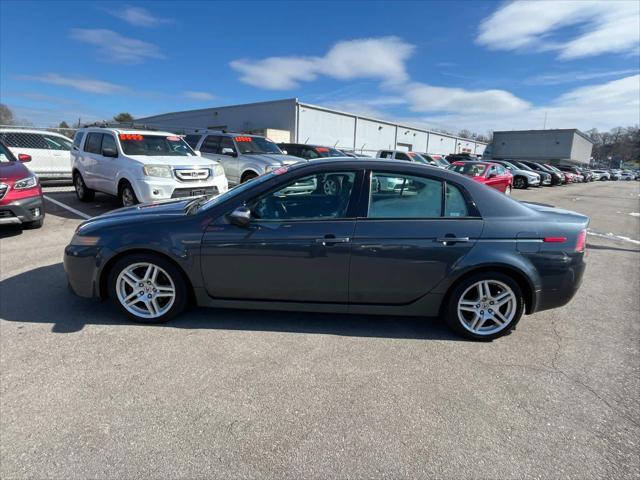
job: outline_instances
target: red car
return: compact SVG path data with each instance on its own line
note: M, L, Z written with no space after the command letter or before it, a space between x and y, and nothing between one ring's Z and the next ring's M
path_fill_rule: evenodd
M545 164L545 167L551 169L564 176L564 182L565 184L574 183L576 177L573 173L564 171L550 165Z
M17 159L4 144L0 142L0 225L12 224L19 225L29 228L38 228L42 226L45 214L44 210L42 189L37 176L24 166L23 162L31 162L31 156L23 154L19 154Z
M512 190L513 178L512 174L505 168L501 165L490 162L470 161L457 161L452 163L449 169L461 174L469 176L479 182L496 189L510 196Z

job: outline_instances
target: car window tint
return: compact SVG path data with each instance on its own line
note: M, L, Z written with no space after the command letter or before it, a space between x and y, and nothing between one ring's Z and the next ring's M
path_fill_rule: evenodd
M8 147L38 149L47 149L49 148L44 139L43 135L35 133L5 132L0 133L0 138Z
M410 161L411 159L408 154L406 154L401 152L397 152L395 158L398 160Z
M386 173L374 173L371 178L371 183L368 214L368 218L425 218L440 217L442 210L442 181L435 180L419 177Z
M320 154L314 149L312 148L304 148L302 152L302 157L306 159L313 159L320 158Z
M105 148L115 150L117 153L117 148L115 139L112 135L106 134L104 134L101 147L101 152L104 152Z
M444 217L465 217L469 215L467 203L460 189L453 185L446 183L445 186L445 202Z
M85 152L92 153L101 154L102 133L88 133L87 138L85 142L84 149Z
M209 135L205 139L201 147L201 152L205 153L209 153L220 154L220 143L223 137L219 136Z
M70 151L72 144L70 140L61 137L50 135L42 135L49 149L53 150Z
M82 142L82 140L84 136L84 132L76 132L75 136L74 137L73 146L77 149L79 149Z
M382 151L380 155L380 158L392 158L392 152L386 151Z
M234 143L232 139L228 137L223 137L221 142L220 149L221 153L223 148L228 148L232 149L234 153L237 152Z
M258 219L267 220L311 220L345 218L353 189L355 177L355 172L336 172L316 174L297 179L282 187L265 195L250 203L253 216Z
M201 136L199 135L185 135L184 140L189 146L195 150L197 146L198 141L199 141Z

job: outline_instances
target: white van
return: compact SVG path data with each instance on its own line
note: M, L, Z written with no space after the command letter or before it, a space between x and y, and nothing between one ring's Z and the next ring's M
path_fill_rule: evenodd
M0 139L11 151L17 157L22 154L31 156L31 161L27 167L42 180L59 179L71 179L71 170L70 153L73 141L65 136L57 133L41 130L2 128L0 132Z

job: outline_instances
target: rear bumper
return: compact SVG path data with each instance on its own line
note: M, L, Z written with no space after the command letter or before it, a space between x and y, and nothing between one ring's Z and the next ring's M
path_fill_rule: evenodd
M561 273L557 272L549 278L543 278L543 288L536 292L536 296L535 307L531 313L560 307L569 303L575 295L581 286L586 265L581 257L580 260L574 262L570 267Z
M69 245L64 250L63 264L71 290L77 295L82 297L95 298L99 298L99 285L97 285L98 269L96 266L100 253L99 247L93 247Z
M12 201L5 204L0 204L0 225L7 224L19 224L32 222L41 219L44 215L44 211L43 200L41 196L36 196Z

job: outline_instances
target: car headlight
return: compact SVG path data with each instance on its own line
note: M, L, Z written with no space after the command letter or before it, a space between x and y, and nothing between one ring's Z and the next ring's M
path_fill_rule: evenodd
M144 174L147 176L167 178L171 178L171 168L167 165L145 165L143 168Z
M13 188L16 190L26 189L36 187L38 184L38 180L36 176L31 176L19 180L14 183Z
M214 177L221 176L225 174L224 169L220 164L215 164L213 168L213 171Z
M266 167L265 171L268 172L274 171L282 167L284 165L278 164L276 165L270 165Z
M98 244L100 237L96 236L82 236L77 233L73 235L69 245L76 246L94 246Z

